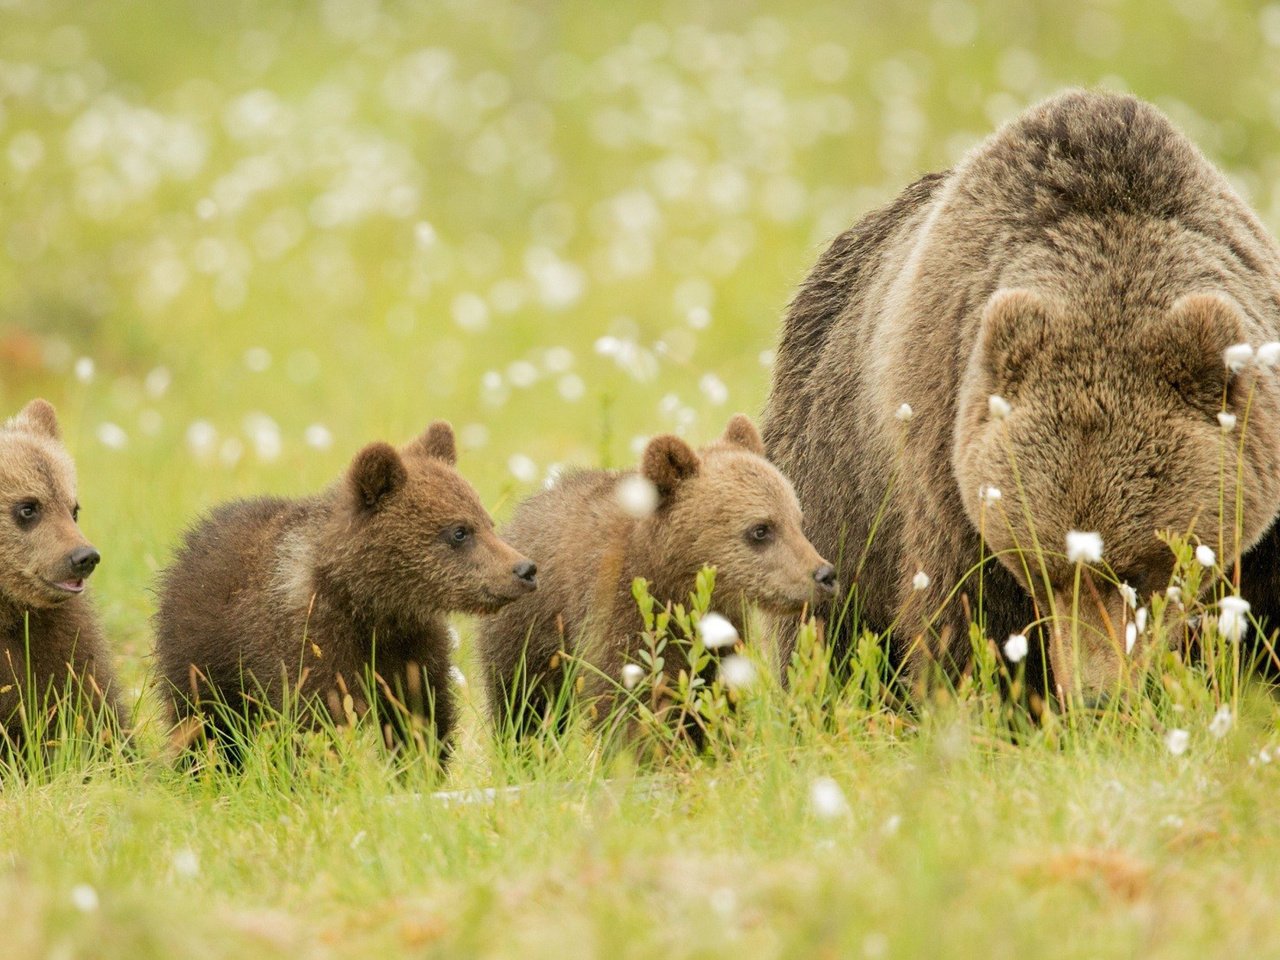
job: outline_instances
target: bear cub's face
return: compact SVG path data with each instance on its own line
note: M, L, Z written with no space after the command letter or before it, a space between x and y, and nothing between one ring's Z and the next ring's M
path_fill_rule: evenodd
M1104 342L1094 331L1107 325L1078 305L1064 305L1027 290L1001 290L992 297L984 316L980 344L967 379L976 386L963 396L954 460L966 511L989 545L1027 589L1044 598L1043 573L1032 546L1039 542L1052 589L1064 595L1071 589L1075 566L1065 555L1066 535L1072 530L1100 533L1104 561L1120 581L1132 585L1142 598L1167 586L1173 565L1172 551L1157 535L1163 531L1193 532L1217 547L1220 497L1225 484L1226 530L1234 524L1237 459L1247 404L1249 410L1240 482L1244 550L1266 530L1280 488L1275 385L1252 370L1234 373L1223 363L1224 348L1246 339L1240 307L1218 294L1195 294L1125 324L1132 332L1122 345ZM1009 413L989 405L993 393L1008 401ZM1225 410L1239 425L1225 431L1218 414ZM999 501L981 498L983 486L1000 489Z
M54 607L81 593L100 556L79 530L75 467L61 444L55 411L47 401L36 399L0 429L0 593L19 606L31 608Z
M720 440L697 453L676 436L664 435L651 440L644 453L641 472L658 489L658 509L643 521L639 533L670 555L673 569L685 571L711 564L717 568L716 594L723 598L746 600L778 613L794 613L832 595L835 589L835 571L804 536L800 506L790 482L766 459L760 435L749 419L739 414L732 419Z
M536 566L495 534L493 523L472 487L455 471L456 445L450 425L437 421L421 436L398 450L385 442L369 443L353 460L347 479L351 513L347 557L353 575L383 604L434 614L445 610L488 614L536 588Z

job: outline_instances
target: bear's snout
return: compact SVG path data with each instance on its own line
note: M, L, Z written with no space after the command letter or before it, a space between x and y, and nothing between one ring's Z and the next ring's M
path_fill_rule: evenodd
M837 576L835 567L828 563L823 563L813 573L813 578L821 593L828 595L834 594L837 584Z
M99 553L93 546L85 545L74 549L68 557L69 566L73 574L78 577L86 577L90 575L99 563L101 558Z
M537 568L536 564L528 560L523 560L513 568L513 574L520 586L525 589L531 591L536 589L537 585Z

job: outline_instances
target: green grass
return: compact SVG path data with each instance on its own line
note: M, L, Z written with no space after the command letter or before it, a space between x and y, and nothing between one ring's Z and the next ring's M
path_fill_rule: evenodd
M56 403L81 474L82 527L105 556L92 588L133 700L149 685L151 582L186 523L233 495L314 491L337 476L364 441L409 439L434 417L450 418L462 438L461 468L500 518L557 464L630 464L637 438L673 428L700 442L718 435L731 411L761 409L781 311L823 242L922 172L945 166L1007 115L1069 83L1123 86L1164 106L1229 174L1273 228L1280 222L1280 17L1246 2L978 3L505 3L498 0L203 3L0 2L0 399L6 412L41 394ZM76 758L0 788L0 910L6 956L184 957L529 956L1262 956L1280 940L1277 795L1280 716L1270 698L1213 668L1160 660L1149 696L1103 716L1046 726L1006 714L990 660L957 697L908 716L885 709L870 643L852 687L834 691L816 662L801 670L788 695L765 683L717 726L707 757L680 750L640 767L580 725L542 750L493 745L470 686L456 761L442 781L417 764L399 772L364 733L315 738L298 759L264 736L242 775L185 776L165 765L153 697L140 701L141 760ZM825 776L838 782L849 810L824 819L810 807L811 784ZM1208 731L1219 704L1238 702L1236 723L1222 740ZM492 802L444 802L431 793L491 788ZM1164 737L1174 727L1190 732L1187 752L1174 757ZM329 447L305 442L313 423L333 436ZM88 383L72 373L78 357L95 361ZM460 618L468 676L472 624Z

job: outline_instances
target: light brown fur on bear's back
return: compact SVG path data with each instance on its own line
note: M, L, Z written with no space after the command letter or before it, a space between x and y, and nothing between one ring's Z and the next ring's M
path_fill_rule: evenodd
M1260 342L1280 338L1280 261L1275 244L1221 175L1157 110L1131 97L1073 91L1034 107L979 146L953 170L919 183L832 245L797 298L786 320L764 431L771 454L795 482L815 545L840 559L841 582L856 580L863 625L882 632L895 625L899 658L922 630L936 641L930 653L960 667L967 656L967 626L947 595L978 559L983 510L977 491L990 484L1005 494L991 513L988 537L1007 559L983 575L988 634L999 639L1036 618L1011 539L1030 549L1023 499L1045 553L1061 555L1068 529L1100 531L1115 574L1155 590L1167 555L1154 536L1165 525L1215 534L1219 426L1205 398L1219 383L1237 405L1251 389L1254 396L1246 453L1245 551L1270 528L1280 494L1280 398L1273 380L1247 372L1227 383L1220 350L1234 341ZM1085 653L1085 687L1106 687L1120 669L1109 649ZM1014 413L997 423L986 407L989 394L1004 394ZM930 575L929 589L912 589L918 569ZM909 425L894 416L904 402L914 410Z

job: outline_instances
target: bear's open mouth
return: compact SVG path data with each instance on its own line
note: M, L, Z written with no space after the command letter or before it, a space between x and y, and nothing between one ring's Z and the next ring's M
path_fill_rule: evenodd
M50 581L50 584L57 589L68 593L75 594L81 593L85 588L85 580L81 578L54 582Z

